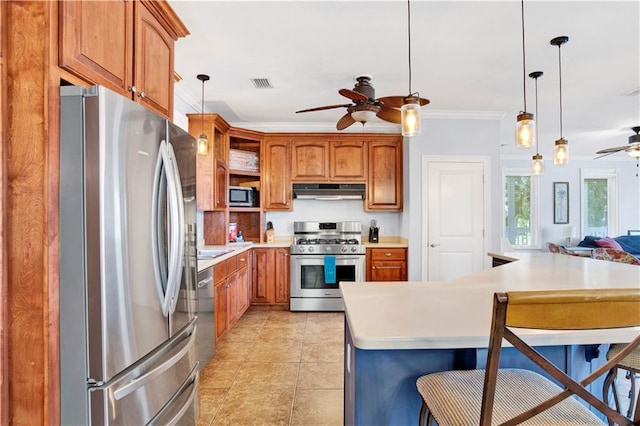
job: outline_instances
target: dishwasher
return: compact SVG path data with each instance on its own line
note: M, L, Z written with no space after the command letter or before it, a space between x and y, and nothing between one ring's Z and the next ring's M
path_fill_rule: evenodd
M215 331L214 300L215 292L214 285L213 266L198 272L197 276L198 296L198 323L197 338L196 342L197 346L198 358L201 370L208 363L215 353Z

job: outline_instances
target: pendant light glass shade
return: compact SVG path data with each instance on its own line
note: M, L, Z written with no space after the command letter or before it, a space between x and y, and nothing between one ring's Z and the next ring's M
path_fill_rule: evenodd
M550 42L550 44L558 47L559 90L559 105L560 139L555 141L554 160L554 164L559 165L566 165L569 161L569 156L568 141L563 136L562 94L562 80L561 57L561 46L570 40L566 35L553 38Z
M561 138L555 141L554 164L559 165L563 165L568 164L569 156L569 151L567 139Z
M534 115L526 111L527 109L526 86L525 36L524 15L524 0L521 0L521 18L522 40L522 55L523 99L524 109L517 115L516 134L516 142L518 147L527 148L532 147L536 137Z
M198 137L197 142L197 153L200 155L207 155L209 150L208 147L208 139L206 135L202 134Z
M209 144L208 139L204 131L204 83L210 79L209 75L200 74L196 76L202 83L201 108L201 133L197 140L197 154L202 155L207 155L209 151Z
M421 115L419 99L414 97L406 97L401 109L402 136L409 137L419 135L421 134Z
M535 130L535 126L534 115L530 113L522 112L517 116L516 138L518 147L528 148L532 146L534 142L536 137Z
M532 171L534 175L539 175L543 173L544 169L543 157L539 154L535 154L532 158Z

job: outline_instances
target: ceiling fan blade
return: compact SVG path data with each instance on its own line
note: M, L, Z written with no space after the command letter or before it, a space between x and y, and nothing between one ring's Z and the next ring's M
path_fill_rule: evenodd
M404 96L390 96L386 97L378 98L377 100L381 102L386 107L397 108L401 108L402 104L403 104Z
M595 158L594 156L594 160L595 160L611 155L615 153L615 151L610 152L606 153L596 156Z
M357 101L367 101L368 97L365 95L356 91L348 89L341 89L337 92L341 95L349 99Z
M341 130L345 129L355 123L355 121L351 115L349 112L339 119L336 126L337 130Z
M601 150L596 152L596 154L601 154L618 152L619 151L625 150L629 147L627 146L621 146L619 147L614 147Z
M389 96L387 97L378 98L377 100L383 103L385 106L395 108L401 108L404 102L405 96ZM419 98L420 106L428 105L430 102L427 98Z
M399 109L383 106L377 114L377 117L385 121L398 124L401 123L401 112Z
M333 105L318 107L307 109L296 111L296 113L300 113L307 112L324 110L337 108L344 107L348 107L352 105L353 104L340 104L336 105Z

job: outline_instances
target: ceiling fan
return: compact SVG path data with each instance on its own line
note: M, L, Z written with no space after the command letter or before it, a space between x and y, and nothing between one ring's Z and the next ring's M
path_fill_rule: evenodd
M640 158L640 126L637 126L632 128L632 129L636 134L629 137L628 145L624 146L614 147L601 150L595 153L601 155L595 159L600 158L620 151L624 151L630 156L636 158Z
M385 121L398 124L401 123L401 109L405 96L394 96L375 98L375 89L370 83L372 75L358 75L353 90L345 89L340 89L338 93L352 101L352 103L331 105L313 108L296 111L296 113L308 112L338 108L347 108L347 113L339 119L336 126L337 130L341 130L345 129L353 124L357 121L364 124L376 116ZM430 101L424 98L418 98L421 106L428 104Z

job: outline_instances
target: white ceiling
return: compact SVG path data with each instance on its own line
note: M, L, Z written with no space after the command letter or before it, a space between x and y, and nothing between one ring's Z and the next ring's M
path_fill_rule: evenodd
M219 113L232 124L262 130L269 128L285 130L291 126L335 129L335 122L346 112L345 108L297 114L296 110L351 102L337 93L340 88L353 89L355 75L371 74L377 97L409 94L408 69L407 2L403 0L381 1L196 1L174 0L169 2L192 34L176 42L175 69L183 78L176 91L191 101L193 111L199 112L202 86L196 74L209 74L212 78L205 86L205 108ZM540 70L545 73L538 81L538 117L541 153L551 153L554 140L559 138L559 99L558 48L548 42L556 36L567 35L570 41L562 47L563 132L574 154L592 155L599 149L626 144L632 126L640 126L640 1L525 1L526 73ZM502 145L511 146L517 113L523 109L523 82L520 1L448 1L412 0L411 11L412 89L432 102L421 109L426 117L501 119ZM534 81L527 77L527 111L535 112ZM252 85L251 78L269 78L273 89L257 89ZM374 131L391 127L377 118L364 127ZM357 122L348 130L361 131Z

